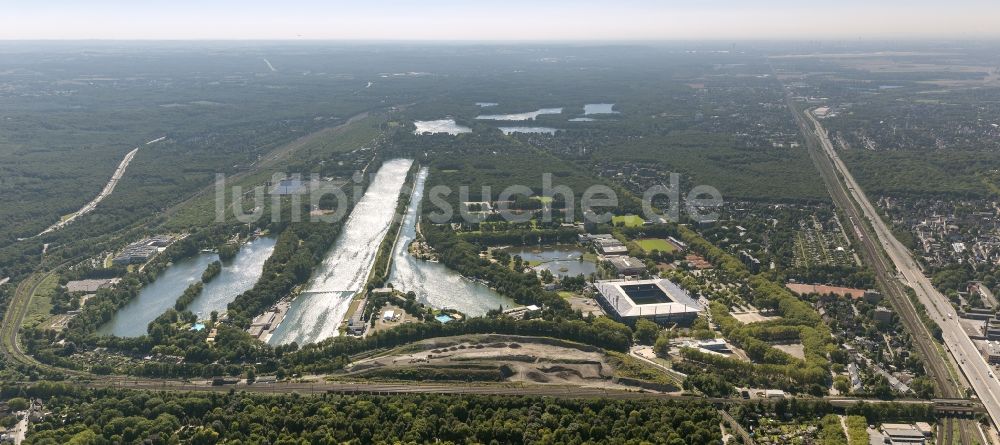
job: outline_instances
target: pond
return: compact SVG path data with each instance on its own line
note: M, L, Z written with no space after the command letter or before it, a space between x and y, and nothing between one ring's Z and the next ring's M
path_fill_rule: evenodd
M546 246L522 246L507 248L503 250L511 256L519 255L524 260L536 265L532 267L537 271L548 270L554 275L559 276L576 276L580 274L588 275L597 271L597 265L591 261L580 261L585 252L580 246L564 244Z
M476 117L476 119L483 120L512 121L518 121L535 120L539 115L561 114L563 109L561 108L543 108L538 110L529 112L505 114L487 115L481 115Z
M314 273L304 292L293 301L286 315L269 340L270 344L286 344L296 342L300 345L319 341L339 334L338 330L348 310L352 298L365 285L374 263L378 248L387 234L408 171L413 163L413 159L394 159L385 162L378 171L362 198L355 206L344 225L343 230L322 263Z
M487 311L501 307L507 308L515 306L514 301L500 295L483 284L466 278L442 264L418 259L408 253L408 247L416 237L416 225L419 214L419 209L428 172L427 168L422 168L418 173L400 236L393 250L393 260L389 281L393 287L405 292L412 291L416 294L419 301L436 308L455 309L473 317L484 315Z
M414 124L416 127L414 134L420 135L429 133L431 134L444 133L454 135L473 132L470 128L463 126L457 124L454 119L439 119L441 120L421 121L415 121Z
M188 286L200 279L203 272L209 264L219 259L218 255L213 253L202 253L195 256L177 261L160 273L156 280L142 288L138 296L115 313L111 320L100 327L97 332L102 335L113 335L121 337L138 337L147 333L148 324L174 306L176 300ZM225 310L228 303L232 301L241 293L251 288L259 278L262 272L264 262L272 253L275 243L274 238L258 238L244 245L233 260L223 265L222 271L204 287L203 291L188 308L202 319L208 318L213 310L221 312Z

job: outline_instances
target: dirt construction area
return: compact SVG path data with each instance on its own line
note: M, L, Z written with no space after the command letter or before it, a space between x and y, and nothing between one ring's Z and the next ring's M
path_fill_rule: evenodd
M500 335L469 335L465 336L430 339L403 346L374 357L364 359L348 365L346 377L393 379L452 380L502 381L625 389L630 387L613 383L614 368L602 350L585 345L549 338Z

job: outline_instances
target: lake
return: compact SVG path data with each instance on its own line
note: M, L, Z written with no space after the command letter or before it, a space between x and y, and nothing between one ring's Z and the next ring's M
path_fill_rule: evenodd
M210 318L211 311L225 312L228 304L234 300L236 296L253 287L261 275L265 261L271 256L276 242L275 238L258 238L245 244L235 258L228 263L224 262L220 275L206 284L202 292L187 308L201 320Z
M615 104L611 103L600 103L596 104L586 104L584 107L584 115L607 114L618 114L618 112L613 110Z
M300 344L313 343L339 334L338 330L346 314L353 296L365 285L374 263L378 248L387 234L408 171L413 163L412 159L394 159L385 162L379 169L364 195L355 206L344 225L342 232L306 286L306 290L292 302L288 312L269 340L272 345L296 342Z
M540 134L548 134L553 135L559 130L555 128L545 127L498 127L505 135L509 135L515 133Z
M483 120L512 121L516 121L535 120L539 115L561 114L563 109L561 108L543 108L538 110L529 112L507 114L485 115L476 116L476 119Z
M179 260L162 271L156 280L142 288L138 296L116 312L112 319L97 329L98 334L125 337L137 337L147 333L148 324L174 306L176 300L190 284L201 279L201 275L209 264L219 259L218 255L213 253L202 253L195 256ZM275 238L258 238L245 244L232 261L224 264L221 272L210 283L206 284L202 292L188 308L202 319L207 319L213 310L221 312L226 310L227 304L232 301L241 293L252 288L261 275L264 263L274 250Z
M393 250L393 262L388 282L395 288L405 292L412 291L416 294L419 301L436 308L446 308L458 310L470 316L480 316L492 309L513 307L515 303L508 298L502 296L481 283L469 279L439 263L430 262L418 259L409 254L408 246L416 237L416 226L428 171L426 167L418 172L400 236Z
M561 276L576 276L580 274L588 275L597 271L597 265L592 261L579 261L586 251L575 245L563 244L561 245L539 246L522 246L507 248L503 250L511 256L519 255L524 261L542 263L532 267L537 271L548 270L554 275Z
M430 134L444 133L454 135L472 132L471 128L459 125L452 119L439 119L441 120L421 121L415 121L414 124L416 127L414 134L421 134L432 133Z

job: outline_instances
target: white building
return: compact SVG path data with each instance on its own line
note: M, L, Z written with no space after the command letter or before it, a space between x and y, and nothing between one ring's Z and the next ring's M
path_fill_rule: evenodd
M597 300L609 315L622 321L634 321L639 318L645 318L658 322L676 322L693 320L701 310L701 306L684 291L667 279L652 279L648 280L620 280L598 281L594 285L599 294Z

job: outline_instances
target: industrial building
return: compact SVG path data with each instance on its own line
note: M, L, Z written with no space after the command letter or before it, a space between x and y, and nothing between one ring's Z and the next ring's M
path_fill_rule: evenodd
M153 237L144 239L135 243L128 245L120 254L113 258L112 263L117 266L125 266L133 264L143 264L151 259L164 248L168 246L174 241L173 237L166 235L160 235Z
M358 336L362 336L367 328L368 324L364 318L364 309L367 303L367 298L364 298L358 303L357 308L348 320L347 330L349 335Z
M76 280L67 282L65 286L68 293L94 293L101 289L110 287L117 283L121 280L117 278L110 279L94 279Z
M924 431L911 424L887 424L881 425L881 431L887 443L892 445L903 444L925 444L927 437Z
M692 321L702 309L699 304L677 285L666 279L651 279L649 280L619 280L599 281L593 284L598 292L597 300L609 315L623 322L633 322L639 318L646 318L659 323Z

